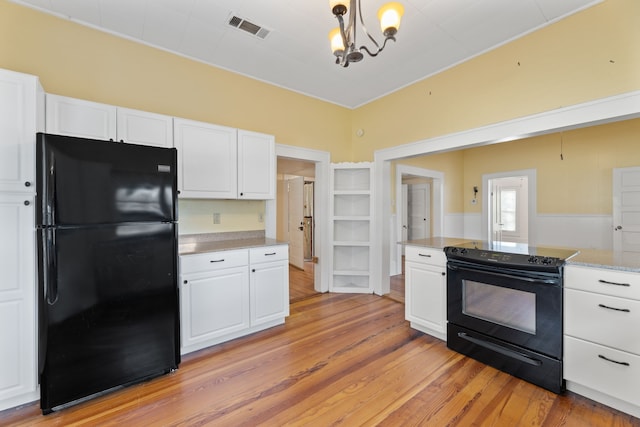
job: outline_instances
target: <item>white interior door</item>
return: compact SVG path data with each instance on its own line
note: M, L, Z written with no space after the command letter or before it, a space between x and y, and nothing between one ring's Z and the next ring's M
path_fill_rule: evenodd
M288 180L289 188L288 196L289 202L289 252L289 263L297 268L304 269L304 177L295 177Z
M430 184L413 184L409 185L408 194L408 240L424 239L430 237Z
M640 253L640 167L632 167L630 168L618 168L613 170L613 236L614 250L626 253Z
M492 213L491 211L492 240L497 241L527 243L528 239L528 178L524 176L499 178L491 180L491 199Z

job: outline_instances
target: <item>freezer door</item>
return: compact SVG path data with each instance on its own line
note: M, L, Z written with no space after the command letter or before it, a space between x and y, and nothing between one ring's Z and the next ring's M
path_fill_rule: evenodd
M45 226L58 225L108 224L112 223L133 222L176 221L176 149L162 148L39 133L37 137L37 197L36 224Z
M179 365L179 324L175 224L130 224L88 228L42 229L39 238L42 273L40 279L40 351L41 407L45 413L54 408L115 387L133 383L168 372Z

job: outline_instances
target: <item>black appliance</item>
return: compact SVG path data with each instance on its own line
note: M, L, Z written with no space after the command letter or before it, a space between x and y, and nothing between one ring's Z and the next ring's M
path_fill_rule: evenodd
M40 406L44 414L114 389L168 373L180 364L177 271L176 175L176 150L39 133L37 137L37 202L36 217L39 267L38 280Z
M566 259L575 254L575 251L552 248L530 247L526 245L501 242L472 242L444 249L447 259L447 347L508 373L557 393L564 391L562 367L563 301L563 268Z

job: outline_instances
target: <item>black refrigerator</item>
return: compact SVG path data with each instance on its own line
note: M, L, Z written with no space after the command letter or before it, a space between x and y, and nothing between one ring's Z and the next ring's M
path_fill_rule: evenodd
M39 133L37 137L37 197L36 224L38 244L39 364L41 407L44 414L115 389L165 374L177 368L180 362L179 313L177 274L176 169L176 150Z

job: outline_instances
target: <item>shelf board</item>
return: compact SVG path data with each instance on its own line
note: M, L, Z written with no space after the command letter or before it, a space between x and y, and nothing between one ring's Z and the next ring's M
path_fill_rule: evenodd
M333 193L334 196L338 195L343 196L343 195L350 196L352 195L357 196L367 196L371 195L371 191L369 190L334 190Z
M371 242L367 241L333 241L332 245L337 246L345 246L364 247L369 247L371 246Z
M358 276L367 277L370 275L369 271L363 270L334 270L332 274L334 275L332 276Z
M370 221L372 217L368 216L353 216L337 215L339 216L334 216L333 215L332 220L337 221Z

